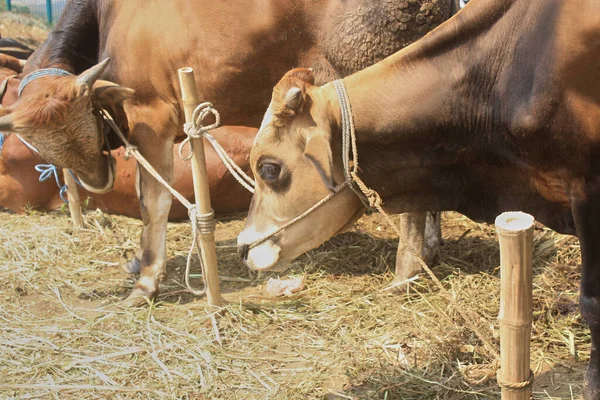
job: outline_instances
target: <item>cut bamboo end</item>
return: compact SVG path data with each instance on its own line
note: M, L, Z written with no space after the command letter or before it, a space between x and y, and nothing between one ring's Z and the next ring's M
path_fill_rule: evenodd
M532 216L526 213L520 212L504 212L495 219L495 224L500 234L500 230L504 233L518 233L526 230L530 228L534 225L535 220Z

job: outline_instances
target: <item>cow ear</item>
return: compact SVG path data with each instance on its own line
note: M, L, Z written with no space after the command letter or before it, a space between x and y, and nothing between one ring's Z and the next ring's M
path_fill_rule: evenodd
M329 190L334 191L336 186L334 181L333 172L332 153L329 141L325 135L317 133L309 136L307 139L304 151L304 156L308 158L315 167L319 173L323 182Z
M104 109L109 112L123 133L127 135L129 131L128 120L122 104L124 100L133 98L135 96L135 92L133 89L122 87L111 82L98 80L94 85L94 93L97 103Z
M94 92L96 99L101 106L105 107L109 107L112 105L122 103L124 100L133 98L135 95L135 91L132 89L120 86L108 81L98 81L94 86Z

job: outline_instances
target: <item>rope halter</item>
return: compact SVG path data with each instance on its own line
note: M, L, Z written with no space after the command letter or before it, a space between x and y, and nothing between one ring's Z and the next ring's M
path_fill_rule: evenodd
M367 188L358 176L358 159L355 130L352 115L349 98L342 78L333 82L338 98L340 105L342 120L342 157L344 177L345 181L336 186L333 191L299 215L286 223L272 232L254 241L248 245L248 250L253 248L265 242L290 226L301 220L326 203L342 191L345 187L349 187L359 198L366 208L372 207L374 204L381 203L381 199L377 196L366 196L361 189L362 186L371 192L376 194L377 193ZM352 163L349 155L352 154Z

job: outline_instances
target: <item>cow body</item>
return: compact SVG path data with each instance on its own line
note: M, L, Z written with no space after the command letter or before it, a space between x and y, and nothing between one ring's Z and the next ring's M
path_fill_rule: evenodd
M306 0L291 2L282 0L222 1L173 0L168 2L140 0L117 1L71 0L47 40L29 59L24 72L56 66L79 76L45 77L32 82L24 89L22 99L0 123L21 131L43 154L45 158L63 168L72 168L89 190L100 192L110 191L115 176L113 164L102 151L103 140L98 126L101 122L87 111L99 104L106 107L139 150L168 182L173 182L173 141L181 134L184 121L177 74L178 67L189 66L196 70L196 84L201 98L212 102L226 124L258 126L264 109L268 103L271 87L287 69L300 65L313 68L317 82L322 83L368 66L417 39L451 14L451 0L431 0L374 2L366 0ZM127 302L134 306L157 294L159 282L166 276L166 222L172 199L170 193L143 170L138 170L141 215L144 222L140 249L126 268L133 272L141 271L141 276ZM122 87L109 87L96 81L100 76ZM93 65L108 56L111 61Z
M33 52L33 50L11 38L0 38L0 53L5 54L20 60L26 60Z
M416 43L377 64L344 79L354 118L361 179L382 196L384 208L389 212L457 210L475 220L491 222L502 211L519 210L533 214L537 220L562 233L577 234L581 243L582 263L580 305L583 318L590 325L592 342L591 355L584 386L585 399L600 399L600 185L600 78L600 3L592 0L576 2L541 0L472 0L461 12ZM343 181L341 147L341 108L334 85L313 86L310 70L297 69L289 72L275 87L271 104L251 152L251 166L258 181L245 229L238 238L240 253L250 266L262 270L280 267L301 253L317 245L354 220L361 206L355 193L343 187L331 200L308 216L280 232L275 231L328 194L328 187Z

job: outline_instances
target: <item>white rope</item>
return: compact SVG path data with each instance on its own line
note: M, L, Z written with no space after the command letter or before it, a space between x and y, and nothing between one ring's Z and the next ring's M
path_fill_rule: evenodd
M194 154L190 151L186 157L183 154L184 147L189 144L191 138L196 139L204 138L207 139L231 174L242 186L252 193L254 193L255 181L244 172L227 153L227 152L208 131L214 129L220 125L220 116L217 110L213 108L212 103L206 102L201 104L193 111L192 122L184 124L184 130L188 136L179 146L179 156L184 160L189 160ZM211 114L215 117L215 123L207 126L201 125L204 118Z

